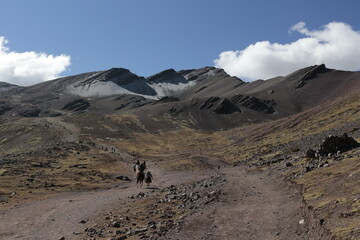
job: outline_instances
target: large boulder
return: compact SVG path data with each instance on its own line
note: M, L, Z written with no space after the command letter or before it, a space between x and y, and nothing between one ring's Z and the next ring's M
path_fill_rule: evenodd
M351 137L349 137L345 132L342 137L331 135L326 138L322 143L319 148L318 153L319 155L324 156L330 154L334 154L340 152L344 152L360 146L360 144L355 140Z
M306 152L306 157L309 158L316 158L316 151L312 149L308 149Z

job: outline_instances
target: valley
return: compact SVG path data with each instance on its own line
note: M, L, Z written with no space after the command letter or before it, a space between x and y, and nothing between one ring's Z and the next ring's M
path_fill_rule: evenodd
M327 69L323 64L299 70L287 76L247 83L226 74L223 70L210 67L180 71L168 70L147 78L141 77L122 69L114 69L58 79L26 88L6 86L0 97L0 217L0 239L360 239L360 147L310 158L307 153L310 148L316 151L329 135L341 136L345 133L360 143L360 73ZM154 178L153 184L137 189L133 166L136 160L145 161Z

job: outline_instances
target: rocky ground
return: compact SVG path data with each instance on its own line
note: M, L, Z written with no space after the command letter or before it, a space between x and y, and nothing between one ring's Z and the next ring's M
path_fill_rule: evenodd
M360 143L360 96L336 104L331 104L280 120L220 131L206 132L190 128L185 123L175 122L180 127L160 131L156 127L160 124L154 118L150 130L133 114L118 115L88 114L82 113L52 118L15 118L11 121L1 118L0 139L0 239L208 239L360 239L360 233L360 182L359 148L349 149L337 149L332 143L328 146L331 152L323 152L328 135L343 136L344 132ZM132 168L135 159L146 160L155 178L151 187L136 188ZM315 150L311 155L309 149Z
M313 236L317 236L318 232L307 218L303 207L301 195L299 189L290 186L282 181L280 177L267 172L247 170L243 167L226 166L216 170L173 173L166 173L156 172L161 176L150 187L136 188L133 183L121 184L117 187L95 192L72 193L53 197L37 202L17 205L10 209L1 211L2 218L0 231L5 239L19 238L25 239L178 239L309 239ZM33 220L29 226L29 219Z

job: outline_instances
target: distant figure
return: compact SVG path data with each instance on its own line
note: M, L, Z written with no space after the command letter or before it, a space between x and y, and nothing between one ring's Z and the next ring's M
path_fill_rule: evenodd
M145 176L145 182L147 185L148 187L152 181L153 177L151 173L151 171L147 171L146 175Z
M144 172L146 167L145 166L143 162L142 164L141 164L138 166L136 175L137 181L137 187L140 187L138 186L142 187L144 179L145 179L145 175Z
M137 162L135 164L133 168L134 168L134 172L137 172L140 165L140 161L138 159Z
M142 163L144 167L144 170L146 170L146 162L144 160L143 163Z

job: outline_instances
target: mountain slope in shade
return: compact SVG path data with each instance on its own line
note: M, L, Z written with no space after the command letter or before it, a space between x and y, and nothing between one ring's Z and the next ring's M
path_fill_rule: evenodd
M0 92L3 92L15 89L19 89L23 87L21 87L13 84L11 84L4 82L0 82Z

